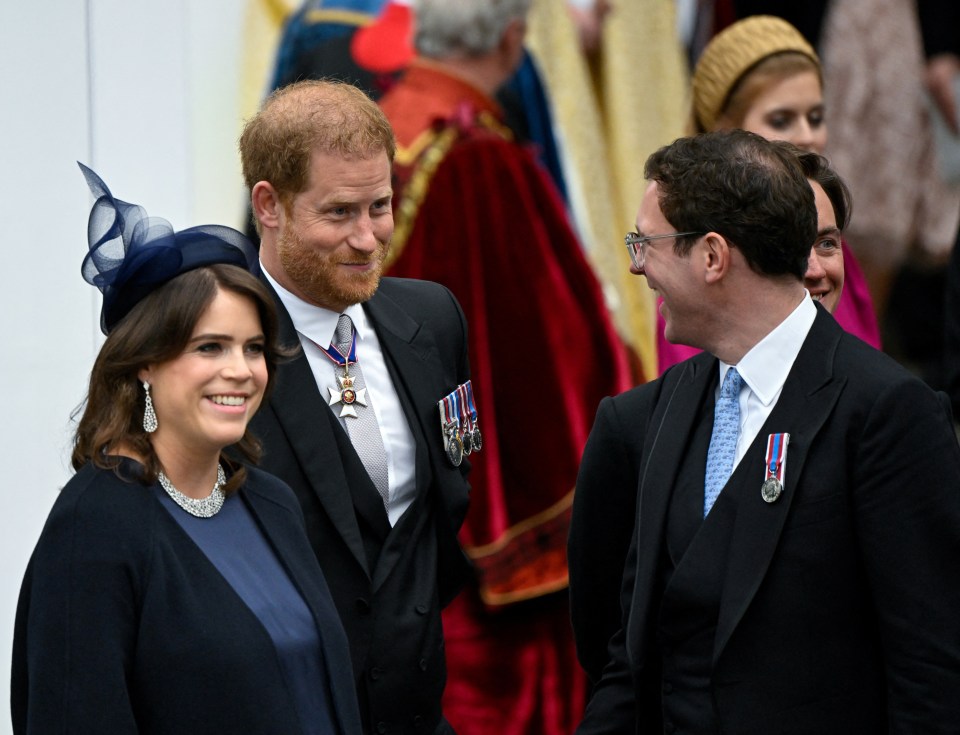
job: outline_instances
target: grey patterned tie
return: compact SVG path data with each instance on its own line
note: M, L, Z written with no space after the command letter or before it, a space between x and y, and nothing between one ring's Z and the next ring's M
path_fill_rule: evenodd
M373 407L371 397L367 395L367 405L359 407L356 418L348 416L345 420L348 434L355 449L383 500L385 509L389 507L389 481L385 449ZM343 355L349 355L353 339L353 326L351 318L345 314L340 314L334 338L335 345ZM366 387L360 363L356 362L349 367L349 373L354 379L354 387L358 392Z

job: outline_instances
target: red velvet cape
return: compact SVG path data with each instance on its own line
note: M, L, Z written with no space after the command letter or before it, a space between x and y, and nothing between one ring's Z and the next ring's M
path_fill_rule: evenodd
M494 731L541 732L570 732L582 705L582 675L573 656L565 594L553 601L533 599L567 588L565 547L574 485L581 454L600 399L630 387L625 353L608 318L598 283L586 260L555 187L529 151L511 140L494 101L469 85L420 60L380 102L398 137L394 206L396 226L388 270L389 275L429 279L447 285L462 304L468 323L472 379L484 442L482 452L471 454L471 506L460 537L478 572L478 586L456 601L445 614L450 694L460 711L446 711L456 729L471 721L470 732ZM513 614L496 607L524 601ZM488 691L486 703L476 696Z
M397 134L399 147L394 169L396 229L388 269L390 275L434 280L450 288L462 305L469 325L472 379L485 446L471 457L472 502L461 538L481 573L481 595L487 604L503 604L561 589L566 585L565 545L570 502L581 454L600 399L629 387L625 355L607 316L598 283L585 258L557 192L530 152L507 138L508 132L497 120L495 103L464 83L418 63L381 103Z

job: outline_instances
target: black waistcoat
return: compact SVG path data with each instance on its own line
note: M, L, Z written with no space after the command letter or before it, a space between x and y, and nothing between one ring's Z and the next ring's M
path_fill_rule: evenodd
M666 520L665 547L661 555L662 595L658 626L658 639L661 650L662 680L662 711L665 732L713 735L720 732L711 690L712 660L729 545L736 514L736 501L733 493L722 491L707 518L703 518L704 485L706 458L713 423L714 391L709 391L684 456L688 458L679 470L671 497ZM734 485L746 470L743 460L730 478L730 483Z

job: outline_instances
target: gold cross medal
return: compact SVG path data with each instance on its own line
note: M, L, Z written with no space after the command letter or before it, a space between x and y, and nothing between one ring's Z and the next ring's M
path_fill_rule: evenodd
M359 418L354 405L367 406L365 388L354 388L354 378L348 374L348 369L345 365L344 375L337 378L341 388L329 387L330 396L329 405L343 404L339 417L350 417Z

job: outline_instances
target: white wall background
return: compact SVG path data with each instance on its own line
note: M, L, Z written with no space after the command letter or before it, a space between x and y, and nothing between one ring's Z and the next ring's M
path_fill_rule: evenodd
M143 205L149 213L167 218L178 229L211 222L241 227L244 197L235 142L241 126L239 97L245 2L229 0L0 0L0 223L3 229L0 274L0 314L4 315L0 349L0 443L3 453L0 500L0 734L11 732L7 706L13 621L21 576L51 504L70 474L71 411L83 400L89 370L102 339L98 327L100 292L83 282L78 268L86 251L86 224L91 198L75 161L85 162L100 174L116 197Z

